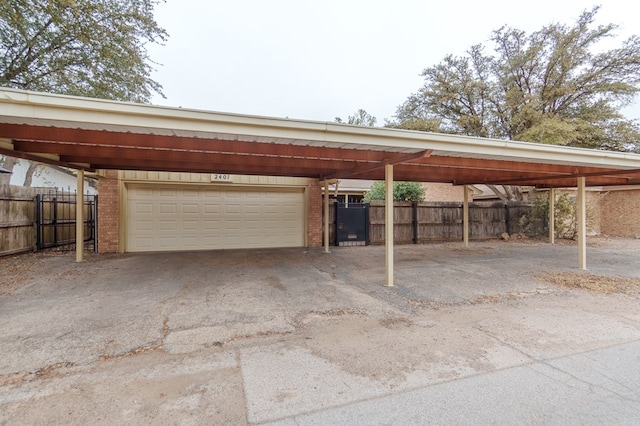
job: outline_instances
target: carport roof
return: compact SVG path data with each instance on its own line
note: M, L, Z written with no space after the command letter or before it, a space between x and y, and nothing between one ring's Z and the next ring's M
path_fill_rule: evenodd
M57 95L0 88L0 153L84 170L111 169L243 174L309 177L323 179L346 178L384 180L384 165L393 163L395 180L470 184L508 184L544 187L575 187L577 177L584 176L589 186L640 184L640 155L473 137L331 123L243 115Z

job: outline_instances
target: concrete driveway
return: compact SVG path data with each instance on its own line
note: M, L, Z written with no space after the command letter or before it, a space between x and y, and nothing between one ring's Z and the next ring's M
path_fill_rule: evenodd
M567 424L637 423L640 419L640 288L640 240L590 239L588 251L589 276L603 282L621 280L621 287L588 290L557 285L550 277L589 277L576 269L577 248L569 244L550 245L530 242L476 242L467 250L459 244L396 246L396 288L384 288L384 247L333 248L330 255L317 250L291 249L88 256L86 263L75 264L71 255L37 254L0 259L0 424L87 424L139 423L158 424L407 424L530 423Z

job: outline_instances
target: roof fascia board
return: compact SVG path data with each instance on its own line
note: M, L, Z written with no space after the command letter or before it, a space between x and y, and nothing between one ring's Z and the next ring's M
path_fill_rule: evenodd
M185 131L235 135L248 135L265 142L280 143L293 143L297 141L322 142L350 148L371 149L368 147L378 147L383 150L432 150L434 155L456 154L508 160L513 159L525 159L529 162L541 162L635 169L640 168L640 154L605 151L456 135L431 133L397 129L357 126L334 123L264 117L112 101L0 88L0 115L17 119L30 119L67 122L70 127L89 125L133 126L153 133L154 129L170 131Z

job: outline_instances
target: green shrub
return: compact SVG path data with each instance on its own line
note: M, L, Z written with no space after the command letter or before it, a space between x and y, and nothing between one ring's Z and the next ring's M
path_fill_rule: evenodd
M576 212L577 204L575 197L567 194L561 194L555 198L554 208L555 220L554 232L559 238L570 239L575 239L577 235L577 216ZM526 235L533 236L541 236L548 233L549 202L547 194L536 194L531 200L533 205L529 213L523 216L520 220L520 225Z
M399 181L394 183L393 188L393 197L394 201L403 201L420 202L424 200L425 194L425 189L419 182L403 182ZM365 201L376 200L385 200L385 182L381 181L377 181L372 184L370 189L367 193L364 198Z

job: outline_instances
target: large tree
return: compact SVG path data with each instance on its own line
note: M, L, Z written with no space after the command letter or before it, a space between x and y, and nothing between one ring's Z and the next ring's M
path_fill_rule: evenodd
M397 109L395 120L387 125L395 127L411 128L477 136L623 151L640 151L640 128L637 121L627 119L621 112L622 108L630 104L640 89L640 37L633 36L621 42L618 47L607 50L602 48L602 42L615 36L616 26L612 24L595 26L594 19L598 11L597 7L582 13L573 26L554 23L530 34L514 28L504 27L494 32L491 38L493 50L491 55L483 44L475 45L462 57L446 56L442 62L423 71L424 85Z
M371 116L367 111L363 109L359 109L354 115L349 115L346 121L339 117L335 117L334 121L338 123L355 125L364 126L375 126L377 121L376 117Z
M147 53L146 44L166 41L167 33L155 22L153 12L159 0L2 0L0 4L0 86L46 92L137 102L149 102L153 93L161 93L161 85L152 79L153 63ZM15 160L6 159L5 168L12 167Z

